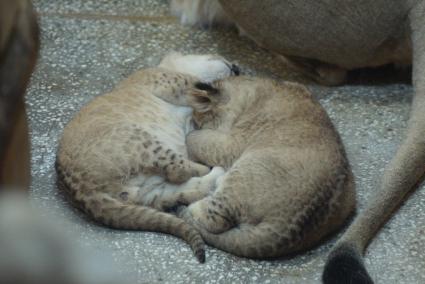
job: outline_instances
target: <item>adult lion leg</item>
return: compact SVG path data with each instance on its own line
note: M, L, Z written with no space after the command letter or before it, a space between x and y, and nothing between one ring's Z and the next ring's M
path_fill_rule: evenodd
M299 72L313 80L323 85L332 86L339 85L345 82L347 78L347 70L334 65L321 62L317 60L303 58L299 57L278 55L279 58L287 64L291 68L295 71Z
M182 24L199 26L205 28L211 27L213 25L232 25L233 21L228 17L227 17L218 1L219 0L170 0L170 8L173 15L177 16Z
M380 187L366 207L357 217L342 237L337 243L331 253L326 264L323 276L324 283L373 283L368 275L363 263L362 256L369 242L394 211L401 203L409 192L420 182L425 173L425 2L420 2L417 7L413 8L410 17L412 32L413 56L413 75L414 97L406 136L395 156L386 169Z
M6 1L0 1L0 188L17 188L28 189L30 181L30 160L28 128L24 100L23 96L33 70L38 52L38 27L34 13L30 1L22 0L10 0Z

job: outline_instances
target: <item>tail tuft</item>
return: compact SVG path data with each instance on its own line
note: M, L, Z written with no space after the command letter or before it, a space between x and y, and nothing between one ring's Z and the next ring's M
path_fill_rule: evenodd
M198 231L191 225L186 223L187 229L187 233L182 235L182 236L190 234L191 235L186 238L186 240L190 245L195 256L199 262L200 263L204 263L206 258L205 253L205 245L204 241ZM185 239L184 236L183 239Z
M195 255L199 262L201 263L205 263L206 255L205 257L205 252L204 248L202 248L195 251Z
M365 267L361 256L352 246L346 245L341 245L332 251L329 257L325 266L324 271L322 276L322 280L324 284L374 284Z

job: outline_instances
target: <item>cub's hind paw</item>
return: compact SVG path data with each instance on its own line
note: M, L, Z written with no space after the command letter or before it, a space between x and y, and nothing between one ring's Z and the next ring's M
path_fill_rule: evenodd
M219 234L224 232L230 229L233 225L227 217L223 215L219 212L215 210L214 206L209 206L213 204L211 203L217 204L211 197L207 197L190 205L187 209L182 216L182 218L191 223L198 229L207 231L214 234Z
M187 220L184 218L186 217L185 214L187 214L187 208L189 207L184 205L180 205L175 208L175 213L177 217Z

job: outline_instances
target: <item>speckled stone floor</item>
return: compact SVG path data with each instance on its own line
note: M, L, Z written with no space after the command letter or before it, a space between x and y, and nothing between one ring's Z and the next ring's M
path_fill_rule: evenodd
M58 140L64 126L79 109L92 98L109 90L120 80L139 68L155 65L168 51L177 50L187 53L219 53L240 65L245 72L308 83L303 77L288 70L266 51L259 48L249 40L238 37L234 31L216 30L205 31L182 26L168 14L167 0L125 0L119 1L97 0L33 0L41 23L41 54L27 97L32 139L32 171L33 179L31 199L34 204L68 220L66 229L81 236L81 241L87 246L100 250L110 250L114 260L121 263L123 272L136 279L133 283L318 283L325 258L335 238L312 250L291 258L271 261L257 261L239 258L211 248L207 252L207 263L199 265L186 244L175 237L155 233L115 231L89 223L79 212L72 209L58 193L55 184L54 160ZM327 110L342 135L356 178L359 208L361 210L378 183L384 167L394 153L401 139L408 115L412 87L399 80L382 80L378 78L376 82L364 84L361 79L341 87L328 88L309 84L310 88ZM425 283L425 193L423 189L415 192L369 246L365 260L368 268L376 283ZM353 77L370 78L367 72Z

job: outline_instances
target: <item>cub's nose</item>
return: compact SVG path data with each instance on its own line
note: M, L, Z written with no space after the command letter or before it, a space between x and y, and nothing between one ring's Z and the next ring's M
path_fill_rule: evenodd
M233 75L238 76L240 75L240 69L237 65L233 64L232 64L230 68Z

